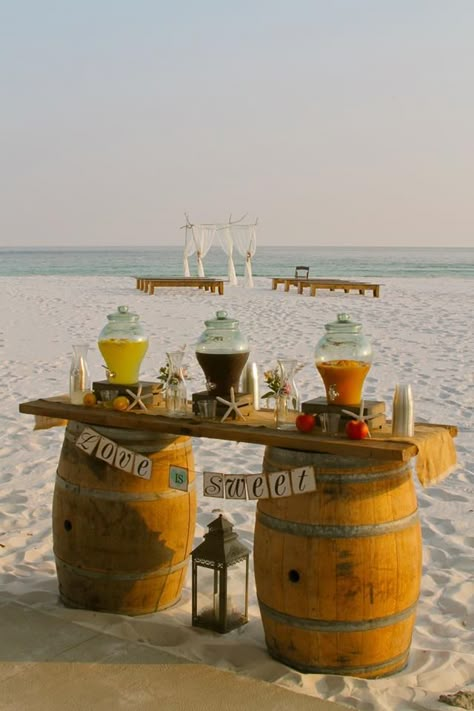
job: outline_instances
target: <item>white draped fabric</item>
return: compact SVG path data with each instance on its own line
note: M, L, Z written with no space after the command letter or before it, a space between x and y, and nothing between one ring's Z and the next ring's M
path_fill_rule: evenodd
M204 271L203 260L210 248L214 239L216 233L217 227L216 225L193 225L191 229L195 245L195 249L197 257L198 275L200 277L204 277L205 275Z
M196 251L196 246L191 229L186 226L185 231L185 242L183 258L183 272L185 277L190 277L190 272L188 258L193 255Z
M234 244L238 251L245 259L245 268L244 285L251 288L254 286L252 272L251 260L255 253L256 249L256 225L243 225L233 224L231 227L231 232Z
M219 229L218 233L221 246L227 257L227 268L229 284L232 285L238 285L233 258L233 248L234 246L230 226L229 225Z

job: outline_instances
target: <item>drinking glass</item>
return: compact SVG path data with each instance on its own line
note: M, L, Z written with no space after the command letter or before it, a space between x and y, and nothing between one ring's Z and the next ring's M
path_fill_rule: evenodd
M325 412L319 414L319 419L321 426L322 432L328 434L337 434L339 430L340 414L331 412Z
M116 389L104 389L100 391L100 400L105 408L113 408L113 402L115 398L119 396L119 391Z
M204 399L198 401L198 406L199 414L202 419L210 420L214 420L216 416L216 406L217 404L215 399Z

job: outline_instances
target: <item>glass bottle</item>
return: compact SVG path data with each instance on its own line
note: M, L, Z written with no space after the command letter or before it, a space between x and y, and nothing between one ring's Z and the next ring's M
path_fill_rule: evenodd
M119 306L115 312L107 316L108 322L99 334L98 345L107 367L107 378L110 383L129 385L138 384L140 366L148 348L148 340L144 333L137 314L129 312L128 306Z
M239 385L239 392L252 395L252 404L255 411L260 409L259 383L258 368L257 363L248 361L242 372Z
M397 384L394 392L392 412L392 434L396 436L414 436L414 412L413 397L411 385L407 384Z
M230 388L234 388L234 393L238 394L239 380L243 369L249 357L249 346L245 337L239 329L239 323L236 319L228 318L226 311L216 311L216 318L205 321L206 329L200 337L196 346L196 356L206 378L207 389L212 397L219 396L228 399L230 394Z
M183 350L166 353L168 365L168 378L165 387L165 404L168 416L176 417L185 416L187 413L187 389L182 366L184 354Z
M277 429L296 429L295 421L300 409L300 399L294 378L297 365L297 361L293 359L287 359L279 358L277 361L279 370L280 386L275 399L275 422Z
M328 404L351 406L356 406L360 404L362 397L363 384L371 366L372 358L372 350L369 340L363 335L361 324L353 322L347 313L339 313L336 321L325 325L326 333L317 343L315 351L315 365L322 378L325 387Z
M87 361L87 354L90 347L86 344L77 344L72 346L73 350L73 354L70 368L69 379L69 388L70 400L72 404L83 404L84 395L90 388L91 382L89 369Z

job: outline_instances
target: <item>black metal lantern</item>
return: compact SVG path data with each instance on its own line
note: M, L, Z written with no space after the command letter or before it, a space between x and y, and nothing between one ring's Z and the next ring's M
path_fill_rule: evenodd
M192 551L192 624L221 633L226 633L248 622L249 549L239 541L231 523L220 514L217 519L210 523L203 542Z

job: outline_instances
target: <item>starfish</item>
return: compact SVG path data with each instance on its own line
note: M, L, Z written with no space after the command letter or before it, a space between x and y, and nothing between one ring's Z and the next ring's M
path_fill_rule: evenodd
M364 400L361 400L360 406L358 414L348 410L342 409L342 413L343 413L352 417L359 421L364 421L366 422L378 416L376 415L364 416L363 411L364 413ZM371 436L369 431L368 437Z
M229 406L227 410L221 419L221 422L224 422L231 413L234 412L243 419L245 419L244 417L238 408L238 406L235 400L234 388L232 386L230 389L230 401L228 401L219 396L215 397L221 403Z
M148 398L153 397L153 393L149 393L142 396L142 391L143 389L141 385L137 389L136 395L132 390L126 389L126 393L132 398L132 403L128 406L127 411L131 410L137 405L143 410L147 411L147 407L144 405L143 400Z

